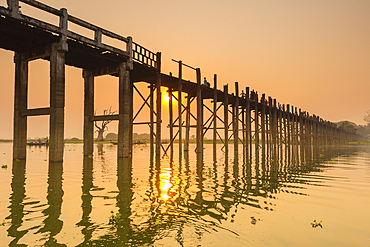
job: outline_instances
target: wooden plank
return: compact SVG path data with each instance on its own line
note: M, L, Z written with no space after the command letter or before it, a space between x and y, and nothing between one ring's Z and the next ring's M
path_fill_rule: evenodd
M111 115L100 115L92 116L90 117L90 121L101 121L114 120L112 121L116 120L119 120L120 118L119 119L119 114L113 114Z
M46 115L50 115L50 107L45 107L47 108L38 108L28 109L21 115L24 116L35 116Z

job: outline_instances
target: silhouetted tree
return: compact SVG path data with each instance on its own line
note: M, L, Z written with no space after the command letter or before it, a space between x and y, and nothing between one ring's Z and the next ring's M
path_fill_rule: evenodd
M343 129L348 132L355 133L358 127L357 126L357 125L351 122L347 121L343 121L339 123L339 128L342 129Z
M97 128L96 132L98 132L98 136L96 140L97 141L103 141L104 139L104 135L103 137L104 132L108 130L108 126L107 125L113 120L102 120L104 121L99 121L101 122L101 126L98 126L97 121L94 122L96 128ZM116 111L113 111L112 113L111 106L109 109L103 110L103 115L112 115L116 113Z
M366 115L364 117L364 121L367 122L368 127L370 124L370 109L366 111Z

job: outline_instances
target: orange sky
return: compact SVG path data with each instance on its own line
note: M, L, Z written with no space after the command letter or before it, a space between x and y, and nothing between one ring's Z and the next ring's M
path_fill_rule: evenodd
M162 72L167 73L171 72L177 76L177 65L171 59L181 60L194 67L200 67L203 75L211 81L215 72L218 76L218 89L222 88L224 84L229 84L229 91L234 92L234 82L238 81L241 88L249 87L277 99L279 103L290 104L330 121L348 120L360 124L364 124L363 117L370 106L369 94L370 90L370 1L313 0L307 1L250 1L246 0L212 1L158 1L140 0L132 1L42 0L44 4L57 8L67 7L68 13L123 36L132 36L134 41L154 52L162 51ZM82 137L83 127L83 87L82 70L66 67L66 122L65 137ZM14 65L12 52L0 50L0 73L1 77L0 104L0 139L12 138L14 81ZM30 63L29 78L29 107L45 107L49 105L49 63L45 61L35 61ZM117 78L106 76L96 78L96 90L95 107L98 113L111 106L113 110L117 110ZM48 116L29 118L28 136L32 137L48 135ZM59 19L50 15L46 15L21 3L23 13L57 24ZM183 73L187 79L195 80L195 73L188 68ZM93 33L75 28L76 31L83 32L93 39ZM135 132L148 132L148 128L135 128ZM168 117L164 109L163 115L165 126ZM116 132L116 125L112 124L109 131ZM0 5L5 5L6 0L0 0ZM143 116L143 121L147 121L147 116ZM167 136L165 129L162 135Z

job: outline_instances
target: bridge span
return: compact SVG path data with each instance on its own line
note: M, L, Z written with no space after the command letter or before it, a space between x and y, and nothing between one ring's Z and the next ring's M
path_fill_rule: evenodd
M360 140L359 136L344 131L333 124L290 105L280 104L270 97L254 95L250 96L250 89L245 87L245 95L240 95L238 83L235 81L235 92L230 94L227 84L221 90L217 89L217 75L214 75L213 86L204 85L201 81L201 70L177 61L179 66L178 77L161 73L161 53L152 51L134 42L132 37L124 37L71 15L65 8L56 9L34 0L8 0L8 6L0 6L0 48L14 52L15 72L13 153L13 159L26 159L27 125L27 117L49 114L50 118L49 161L63 161L64 144L65 73L65 65L83 69L84 87L84 156L93 155L93 145L94 121L113 120L118 121L118 140L117 157L128 157L132 155L132 141L133 125L138 124L148 125L150 130L150 152L158 157L163 153L173 152L173 143L176 138L179 143L179 153L188 152L190 129L195 127L197 144L196 153L203 154L203 137L208 131L212 131L214 152L216 152L216 141L221 140L224 145L224 151L228 152L229 140L234 142L234 152L239 152L239 144L243 144L243 153L251 154L253 146L256 152L278 152L278 147L283 146L332 144ZM50 61L50 107L28 109L28 63L36 58ZM94 115L94 78L102 75L111 75L117 77L119 82L119 109L116 115ZM161 87L166 87L170 96L169 109L169 125L170 143L165 148L161 143L162 107ZM20 13L19 2L59 17L59 26L54 25ZM94 31L94 37L88 37L70 30L69 23ZM194 69L197 78L195 82L182 79L182 70L184 66ZM135 122L136 117L144 107L149 107L150 111L148 122ZM143 101L142 105L134 116L133 99L134 93L138 94ZM102 42L104 36L120 41L123 46L115 47ZM138 82L147 82L149 92L147 97L134 85ZM196 114L190 111L192 103L196 105ZM178 109L173 109L173 98L177 101ZM204 119L204 111L209 111L209 119ZM177 91L177 98L172 94ZM173 112L177 111L175 120ZM184 97L187 102L181 102Z

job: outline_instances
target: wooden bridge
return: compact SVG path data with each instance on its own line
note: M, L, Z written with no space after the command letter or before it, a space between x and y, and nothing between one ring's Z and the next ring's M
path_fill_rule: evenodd
M238 82L235 83L235 93L229 94L228 84L224 86L222 91L217 89L217 75L214 76L213 87L209 87L201 83L201 70L177 61L179 65L178 77L161 73L161 53L155 53L134 42L131 37L124 37L99 27L68 14L66 9L56 9L34 0L8 0L9 6L0 6L0 48L14 51L15 77L13 159L26 159L27 121L28 116L50 115L50 124L49 157L50 161L63 161L64 139L65 75L65 64L83 69L85 90L84 105L84 156L93 155L93 145L94 121L111 120L118 120L118 140L117 157L130 157L132 153L132 142L133 124L147 124L150 130L150 152L160 158L161 152L173 151L173 142L176 137L179 141L179 153L189 152L189 142L190 128L196 128L197 153L203 154L203 137L209 130L213 131L213 149L216 153L216 140L220 139L224 144L224 151L228 152L229 140L233 140L235 153L238 149L241 142L244 154L251 154L254 146L255 152L262 150L262 154L268 151L276 152L279 146L334 144L358 140L360 137L337 128L334 124L289 105L281 105L269 97L250 97L250 88L245 88L246 97L240 97ZM29 109L27 105L28 85L28 62L38 59L50 60L50 107ZM111 75L119 78L119 114L99 116L94 115L94 76ZM178 104L177 119L173 119L173 97L169 97L169 124L170 144L166 149L161 144L161 108L161 87L167 87L170 96L176 91ZM19 1L59 17L59 27L19 13ZM90 38L74 32L68 28L70 22L94 32L94 37ZM185 65L196 72L196 83L182 79L182 69ZM150 108L149 118L147 122L135 122L136 117L145 106ZM134 116L133 105L133 95L135 91L143 100L143 104ZM102 42L103 36L122 41L122 47L113 47ZM135 85L138 81L148 83L149 93L146 98ZM210 111L211 116L204 122L204 110ZM196 115L192 114L190 108L192 104L196 104ZM186 102L182 102L182 98L186 98ZM217 113L223 111L222 115Z

